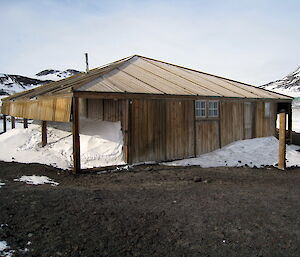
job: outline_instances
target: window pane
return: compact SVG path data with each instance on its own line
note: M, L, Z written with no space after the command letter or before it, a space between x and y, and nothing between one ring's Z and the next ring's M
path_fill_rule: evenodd
M200 100L196 100L195 103L195 113L196 117L206 117L206 101Z
M209 101L208 104L208 116L211 117L217 117L219 116L218 109L218 102L216 101Z

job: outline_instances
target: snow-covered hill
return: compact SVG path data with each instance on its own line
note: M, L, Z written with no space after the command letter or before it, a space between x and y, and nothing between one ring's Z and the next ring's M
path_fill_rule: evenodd
M294 97L300 97L300 67L298 67L295 71L289 74L285 77L281 79L271 82L261 86L260 87L268 90L275 91L275 92L287 95Z
M81 72L73 69L68 69L64 71L57 70L51 69L47 69L49 70L44 70L34 75L36 76L33 76L37 79L42 80L48 80L55 81L69 77L77 74Z
M26 90L30 89L35 87L52 81L56 81L76 74L80 72L79 71L70 69L63 71L62 71L50 69L48 70L44 70L38 73L31 77L26 77L26 76L6 74L0 73L0 96L4 96L9 95Z

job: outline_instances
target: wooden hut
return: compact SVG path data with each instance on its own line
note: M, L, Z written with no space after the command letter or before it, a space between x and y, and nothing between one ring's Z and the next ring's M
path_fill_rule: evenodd
M78 75L13 95L2 100L2 114L31 119L44 121L73 122L74 171L79 172L80 165L79 116L108 121L120 121L124 138L123 154L126 163L137 163L149 161L162 161L193 157L218 149L234 141L259 137L273 136L276 132L276 120L279 110L284 109L288 115L288 129L291 130L291 97L258 88L244 83L141 56L134 55Z

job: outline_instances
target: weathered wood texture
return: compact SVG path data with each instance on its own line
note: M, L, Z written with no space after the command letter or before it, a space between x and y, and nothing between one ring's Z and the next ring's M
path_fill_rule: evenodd
M169 160L173 159L186 158L194 155L194 132L193 101L145 100L133 100L131 108L131 150L130 152L133 163L137 162Z
M14 129L15 127L15 117L11 116L11 128Z
M276 132L276 120L277 116L276 107L277 109L276 103L270 103L270 115L268 116L265 115L265 103L263 102L257 102L256 104L255 119L255 137L263 137L274 136Z
M79 101L77 97L74 97L72 103L72 125L73 145L73 172L75 173L79 173L81 168L80 155L80 146L79 127Z
M253 103L249 102L245 102L244 105L244 139L250 139L254 137L255 129L255 125L254 127L255 122L254 117L255 119L254 113L255 115L255 107Z
M6 132L7 130L7 122L6 124L7 116L5 115L3 115L3 132Z
M166 159L169 160L182 158L186 158L194 156L194 110L194 101L184 101L166 100L166 122L165 120L166 127ZM154 119L159 115L158 112Z
M242 140L244 137L244 127L243 110L244 112L243 106L243 102L221 102L220 106L221 116L220 126L221 138L221 145L222 147L230 143L238 140Z
M23 124L24 128L28 128L28 119L24 118L23 120Z
M134 163L148 161L165 160L165 147L166 141L165 132L166 134L165 125L165 102L162 100L133 100L131 108L131 138L130 149L131 161Z
M42 147L46 146L47 144L47 123L46 121L42 121L42 127L41 125L42 133Z
M50 98L46 98L28 101L19 100L14 102L10 101L3 102L3 105L0 111L4 114L9 115L16 117L21 117L29 119L40 120L53 121L70 122L71 102L71 97L52 97Z
M280 119L279 134L279 143L278 164L278 168L284 170L286 167L286 128L286 113L283 112L279 114Z
M217 120L197 120L196 123L196 154L197 156L214 150L219 148L220 143L219 142L219 121Z

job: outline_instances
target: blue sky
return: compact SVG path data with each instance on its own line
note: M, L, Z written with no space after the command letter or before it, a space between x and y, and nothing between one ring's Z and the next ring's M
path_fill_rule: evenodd
M229 0L219 1L139 1L51 0L22 0L0 0L1 12L0 18L1 32L0 48L1 53L0 64L0 73L32 75L43 69L50 68L60 69L73 68L81 70L85 70L84 53L88 51L91 68L134 54L139 54L253 84L259 85L280 78L300 66L300 20L298 12L300 8L300 1Z

